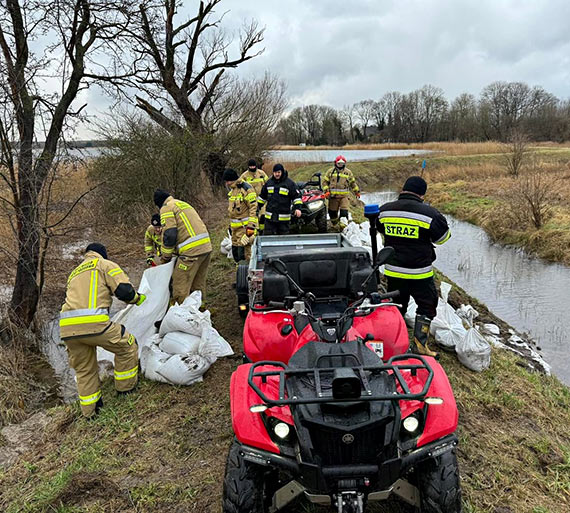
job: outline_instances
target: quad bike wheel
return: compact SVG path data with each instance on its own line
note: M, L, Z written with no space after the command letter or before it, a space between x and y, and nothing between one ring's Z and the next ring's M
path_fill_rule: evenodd
M456 453L454 449L422 464L418 469L418 487L420 492L422 513L462 513L460 481Z
M269 510L269 499L266 495L266 483L264 467L245 461L239 453L239 444L234 441L231 445L227 460L226 467L223 490L223 513L267 513Z
M324 207L319 214L316 216L315 221L317 228L318 233L326 233L327 231L327 211Z
M249 307L248 280L247 282L249 268L247 264L239 264L237 269L236 276L236 290L238 305L239 313L241 318L246 318L248 313Z

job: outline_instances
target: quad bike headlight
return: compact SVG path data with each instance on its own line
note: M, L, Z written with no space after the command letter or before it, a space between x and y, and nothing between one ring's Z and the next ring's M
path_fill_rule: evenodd
M309 202L307 205L309 209L309 210L314 211L319 210L324 205L324 201L322 200L316 200L318 201Z
M418 429L419 425L419 421L414 415L407 417L403 422L403 426L406 431L410 433L413 433Z
M290 433L290 428L288 424L283 422L279 422L274 425L273 430L276 436L277 436L281 439L284 439L288 437Z

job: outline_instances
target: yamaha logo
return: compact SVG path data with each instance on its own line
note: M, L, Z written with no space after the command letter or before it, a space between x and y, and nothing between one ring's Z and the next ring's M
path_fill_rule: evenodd
M343 434L342 441L346 444L350 444L354 442L354 436L351 434L345 434L344 436Z

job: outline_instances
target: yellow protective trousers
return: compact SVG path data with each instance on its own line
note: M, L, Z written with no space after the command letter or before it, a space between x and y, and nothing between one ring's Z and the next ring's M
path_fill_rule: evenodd
M101 397L101 386L99 376L97 358L97 345L115 354L114 371L115 385L116 391L130 391L137 385L139 363L138 356L138 347L135 337L126 331L124 327L116 323L111 323L110 327L101 334L72 338L65 341L69 358L70 366L75 370L80 403L83 415L89 417L95 412L96 403Z
M172 301L177 303L182 304L186 297L196 290L202 291L202 299L205 300L207 271L211 258L211 252L196 256L192 256L180 255L176 261L172 276Z

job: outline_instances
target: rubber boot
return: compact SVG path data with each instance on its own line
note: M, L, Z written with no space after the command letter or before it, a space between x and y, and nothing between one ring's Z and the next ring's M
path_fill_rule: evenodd
M429 334L431 319L423 315L416 315L414 329L414 341L417 354L429 356L439 359L439 356L437 352L431 350L428 345Z

